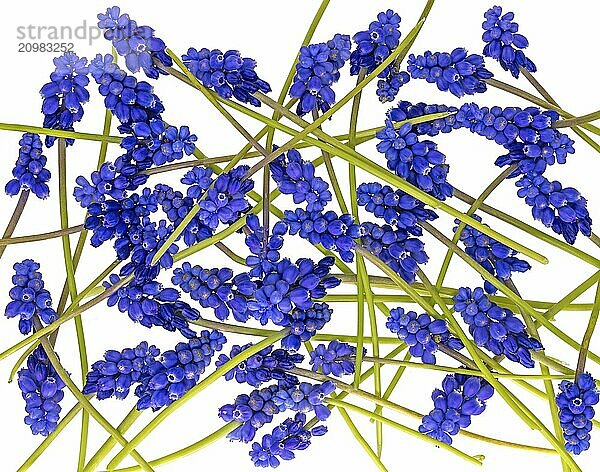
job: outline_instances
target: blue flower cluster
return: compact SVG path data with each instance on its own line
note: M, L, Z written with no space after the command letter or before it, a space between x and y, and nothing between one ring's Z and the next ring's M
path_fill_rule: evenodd
M426 51L423 55L410 54L407 69L413 79L424 79L430 83L435 83L440 91L449 91L459 98L465 95L471 95L484 92L488 89L485 80L490 78L494 75L486 69L483 57L477 54L469 54L465 48L455 48L451 53Z
M335 102L335 91L330 87L340 79L340 70L350 57L351 42L348 35L336 34L332 39L325 43L311 44L300 48L296 71L289 93L291 97L299 99L296 112L300 116L315 110L326 112Z
M157 199L158 203L170 222L177 227L194 207L194 199L189 196L184 196L181 191L176 191L170 186L163 184L157 184L153 192ZM213 235L214 231L206 225L200 221L198 214L196 214L185 228L181 236L186 246L191 246ZM187 180L186 176L181 180Z
M249 214L246 218L246 225L249 231L245 238L245 243L251 254L247 256L245 262L250 268L249 275L253 277L261 277L275 270L277 262L281 259L280 249L283 247L284 237L288 230L288 226L284 221L279 221L274 224L266 241L264 232L258 217L254 214Z
M149 363L155 361L161 351L155 346L144 341L134 348L126 348L121 351L109 350L105 352L104 359L94 362L86 378L86 382L82 391L86 395L95 394L97 399L101 400L113 397L119 399L124 399L129 395L132 385L139 383L147 368Z
M437 145L432 141L428 140L420 141L417 135L413 130L412 124L406 123L396 130L392 117L388 116L385 121L385 126L375 134L379 141L376 149L387 158L387 167L401 177L422 190L441 200L453 195L453 188L447 181L447 175L449 167L445 162L446 158L444 154L437 149Z
M510 152L506 155L499 157L495 164L501 167L518 163L520 172L524 173L534 171L540 175L546 170L546 166L556 163L564 164L568 154L574 154L573 141L565 134L553 128L552 125L559 117L558 113L552 110L543 111L536 107L528 107L524 109L517 107L480 107L473 102L462 106L456 116L456 120L462 126L503 146Z
M494 388L485 380L478 377L459 374L448 374L442 382L442 389L435 389L431 395L435 408L423 417L422 423L419 427L420 432L449 445L452 444L452 436L456 435L461 429L468 427L471 423L471 417L483 413L486 407L486 401L494 395Z
M477 345L483 347L497 355L504 355L511 361L519 363L525 367L532 368L535 364L531 357L531 351L544 349L539 340L530 336L527 332L524 324L509 309L501 307L489 300L482 288L473 289L461 287L454 299L455 303L454 310L460 313L469 327L469 331Z
M380 12L377 16L377 20L370 23L368 30L358 32L352 38L356 46L350 57L350 71L351 75L357 75L361 69L366 69L367 74L373 72L391 53L399 44L401 33L399 28L401 19L399 15L390 9L386 11ZM384 69L379 77L386 77L390 71ZM391 65L385 69L391 69Z
M526 37L518 33L519 25L514 21L514 12L508 12L502 15L502 7L498 6L494 6L484 13L485 20L482 24L484 31L482 38L486 44L483 50L484 55L498 60L503 69L511 72L514 77L518 79L521 67L530 72L537 72L536 65L523 53L522 49L528 48L529 43Z
M19 370L18 374L18 385L26 404L25 410L27 414L25 418L25 424L29 425L33 435L39 434L46 437L55 430L58 423L61 410L60 402L63 398L65 384L51 364L43 347L39 344L28 357L26 367Z
M286 460L291 460L295 458L294 451L304 450L309 447L313 436L322 436L327 432L327 428L323 426L317 426L310 429L305 429L306 416L302 413L296 413L295 417L286 419L283 423L273 429L272 433L264 435L260 443L254 442L251 450L249 454L253 463L257 467L269 467L276 468L281 464L279 459Z
M203 308L213 308L216 317L220 320L226 320L231 313L237 321L244 322L248 320L247 301L254 293L256 286L247 273L241 273L234 276L232 270L228 268L203 269L200 265L193 266L188 262L184 262L181 268L176 268L173 272L172 283L178 286L194 300L198 301Z
M551 181L542 175L538 175L534 173L529 173L522 176L515 184L519 188L517 195L524 199L525 203L531 207L534 219L539 220L547 227L551 228L556 233L562 235L569 244L574 244L579 231L585 236L590 236L592 221L587 208L587 201L574 187L563 187L559 181Z
M229 50L224 53L218 49L210 50L206 48L199 49L189 48L186 54L182 56L183 63L205 87L215 90L218 95L225 99L235 98L244 103L249 103L254 106L260 106L260 101L252 95L258 91L266 93L271 91L270 85L265 81L259 78L255 70L257 64L255 60L250 58L242 58L238 50Z
M232 404L226 404L221 407L218 412L218 416L226 422L237 421L235 422L243 423L227 435L228 439L244 442L248 442L254 439L257 430L267 423L272 422L274 415L284 410L274 403L274 395L279 392L279 387L275 385L269 386L254 390L248 394L241 394L237 396Z
M313 303L311 307L305 309L297 308L290 313L288 320L290 326L291 332L281 340L282 347L292 351L297 351L300 347L302 342L308 341L311 337L315 335L317 331L323 328L326 323L330 321L331 317L332 311L327 303Z
M306 202L306 211L310 212L323 210L328 203L332 200L332 195L329 189L329 184L320 177L315 176L315 168L313 164L302 159L300 154L296 149L291 149L286 153L282 154L270 164L270 168L272 177L275 181L279 190L282 194L293 195L293 200L296 205Z
M297 234L304 239L308 240L311 244L316 245L320 244L326 249L337 252L342 260L346 262L352 262L354 257L353 250L355 246L355 239L361 237L360 226L355 223L353 215L347 214L337 215L334 211L330 210L324 213L316 211L310 212L306 211L298 207L295 211L285 210L283 221L288 224L290 234L294 235Z
M105 13L98 14L98 27L104 31L104 37L111 42L118 54L124 57L128 69L134 73L142 69L148 77L155 79L166 72L158 66L172 66L172 59L166 52L166 46L164 41L154 36L154 30L148 26L140 26L125 13L121 14L119 6L114 6L107 9Z
M478 230L467 225L462 230L460 234L460 241L464 244L466 253L483 267L491 274L504 283L511 278L513 272L525 272L531 268L530 264L522 259L515 257L518 253L510 248ZM492 294L496 292L496 288L486 280L484 286L486 292ZM454 221L457 225L454 229L455 233L460 223L458 219ZM472 215L473 218L481 222L481 218L477 215Z
M559 409L558 415L563 432L563 435L566 442L565 447L567 451L573 454L578 455L590 448L590 433L592 429L592 418L595 416L594 407L599 401L599 392L593 377L588 373L583 373L577 376L575 382L565 380L560 383L559 388L560 391L556 397L556 403Z
M283 349L273 349L273 346L268 346L240 363L234 368L228 371L224 376L226 380L230 380L234 379L239 383L246 383L256 388L260 387L264 383L273 380L277 380L280 387L289 388L299 383L297 377L287 372L286 371L301 363L305 359L303 355L296 353L291 353ZM220 354L215 366L219 367L234 358L242 352L252 346L252 342L243 346L235 345L231 349L230 355Z
M74 53L69 51L60 56L53 59L55 69L50 75L50 81L41 88L40 93L43 99L42 110L44 116L43 127L62 130L73 130L73 124L81 120L84 112L83 104L89 100L89 93L85 87L89 84L87 61L85 57L80 58ZM48 135L45 140L46 147L52 147L57 137ZM67 145L73 144L74 140L70 138L65 140Z
M219 223L229 224L234 222L250 209L250 205L246 198L246 194L253 188L255 182L251 179L244 179L249 168L248 166L242 165L234 168L228 172L220 174L214 181L212 187L207 190L206 197L198 201L200 209L199 214L200 221L214 231L219 225Z
M118 67L112 55L108 54L104 55L99 54L90 62L89 69L90 73L98 85L99 94L104 96L105 107L112 112L122 125L129 125L136 122L146 122L159 117L164 110L164 106L158 96L153 93L153 87L147 82L138 80Z
M159 326L168 331L179 330L186 338L192 338L197 334L188 326L188 320L197 320L201 315L183 302L179 301L179 292L173 288L164 288L159 282L152 280L144 282L133 280L128 284L120 287L108 297L108 306L117 306L120 312L127 313L130 319L148 328ZM120 282L120 277L112 273L108 282L103 282L103 286L107 289Z
M378 80L376 93L379 98L380 102L384 103L393 101L398 93L401 87L410 81L410 75L405 71L396 71L396 67L394 66L387 70L386 78Z
M119 201L110 199L99 203L89 203L88 212L84 225L86 229L94 232L90 240L93 247L98 247L105 242L116 237L115 248L118 257L123 261L128 258L134 245L140 241L143 229L149 221L147 217L157 210L157 200L149 191L145 191L140 195L134 194Z
M249 315L260 321L263 325L270 321L279 326L290 326L294 321L301 322L292 318L295 310L311 310L315 304L314 300L324 297L327 289L335 287L340 283L339 279L329 275L330 269L334 262L333 257L326 257L316 263L309 259L300 259L294 264L288 258L278 261L273 270L260 279L255 280L257 288L252 297L247 303Z
M42 323L47 324L54 322L57 318L57 313L52 307L52 301L50 293L45 289L39 264L31 259L27 259L19 263L12 265L15 272L12 278L13 287L9 290L9 296L11 300L7 305L5 311L5 317L10 318L19 317L19 329L22 334L28 334L32 331L34 318L38 318Z
M413 311L406 311L402 308L395 308L390 311L386 326L391 332L397 334L399 340L404 341L409 347L410 354L414 357L421 358L422 362L428 364L436 364L436 359L435 354L441 344L453 350L459 350L464 347L460 340L451 335L446 321L442 319L432 320L428 314L424 313L420 315Z
M359 184L357 191L357 200L359 206L364 206L366 211L373 213L377 218L382 218L389 224L399 229L405 230L412 235L418 236L422 236L422 229L418 225L419 221L430 221L435 220L438 216L433 210L425 208L424 203L399 189L393 190L389 185L382 185L377 182Z
M305 413L313 411L320 421L326 420L330 414L329 409L324 405L324 401L335 389L335 384L331 381L327 381L321 384L312 384L304 382L292 387L281 387L273 385L258 390L254 390L249 394L238 395L232 404L225 404L219 410L219 417L228 422L235 421L242 424L227 435L228 439L247 443L254 438L257 430L267 423L272 422L274 415L286 411L292 411Z
M389 110L388 114L391 121L397 123L408 119L421 117L425 115L441 113L449 113L446 117L413 125L412 131L418 136L426 135L432 137L442 133L448 133L462 126L457 122L456 118L457 108L444 105L430 105L420 102L413 104L410 102L402 100L394 107Z
M279 407L280 411L284 411L288 410L306 413L310 411L314 411L315 415L319 421L324 421L329 417L331 412L324 404L325 398L335 391L335 385L333 381L329 380L321 384L311 384L304 381L293 387L281 389L274 395L273 401Z
M416 237L410 237L407 231L393 228L387 224L382 226L368 222L361 224L362 242L365 248L380 259L405 280L409 284L414 283L419 265L427 262L429 258L424 250L424 243Z
M13 196L18 194L22 190L27 190L33 192L38 198L43 199L48 198L50 190L47 183L50 179L51 175L50 171L46 168L47 158L43 154L42 142L38 134L30 133L24 133L19 141L19 152L18 157L12 172L13 178L6 184L5 189L7 194Z
M333 340L326 346L320 343L314 350L310 351L310 362L313 371L320 371L325 375L333 375L339 377L346 375L353 374L355 370L355 365L354 358L356 354L356 348L346 343Z
M203 330L199 336L177 344L174 350L164 351L156 361L150 361L135 390L135 394L139 399L137 403L137 409L142 410L150 408L154 411L169 405L181 397L197 384L201 375L210 364L216 352L220 351L226 342L225 336L218 331Z

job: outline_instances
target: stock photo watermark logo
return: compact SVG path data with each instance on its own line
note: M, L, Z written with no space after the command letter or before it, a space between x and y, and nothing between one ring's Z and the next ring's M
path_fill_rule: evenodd
M83 44L92 45L94 41L102 37L102 30L95 25L83 20L81 24L65 25L20 25L16 27L16 37L18 41L18 52L52 52L61 53L73 50L77 44Z

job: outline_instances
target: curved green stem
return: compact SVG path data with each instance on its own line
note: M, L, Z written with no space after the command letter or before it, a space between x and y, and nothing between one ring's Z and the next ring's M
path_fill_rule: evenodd
M30 194L30 190L24 189L20 192L19 198L12 215L3 234L3 241L11 237L14 231L23 212L29 196ZM6 249L6 245L0 245L0 260L2 256Z
M0 239L0 246L6 246L15 244L19 244L46 240L64 236L80 232L84 229L83 225L76 225L78 226L69 227L64 229L48 232L31 235L13 237L9 237Z

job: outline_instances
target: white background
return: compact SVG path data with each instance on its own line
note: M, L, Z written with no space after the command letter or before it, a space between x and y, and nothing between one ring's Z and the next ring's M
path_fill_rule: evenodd
M139 22L155 27L158 35L180 56L189 46L239 50L258 60L258 73L271 83L276 96L319 2L315 0L298 2L258 1L250 2L122 2L120 6ZM503 1L504 10L515 10L522 31L532 43L527 53L538 65L537 77L564 107L578 116L598 109L597 20L600 8L594 1L566 2L540 1ZM0 121L41 125L39 89L53 68L50 53L17 53L17 26L37 25L74 26L94 24L96 12L106 9L104 2L28 2L3 4L4 20L0 33L3 55ZM249 388L219 381L176 412L137 449L149 460L190 444L223 425L216 414L218 407ZM199 137L199 147L210 157L236 152L243 144L242 139L199 95L168 77L154 83L166 107L165 120L176 125L188 124ZM550 257L547 267L534 262L531 272L514 278L527 298L557 301L594 272L576 258L558 253L551 247L488 218L487 223ZM450 50L460 45L480 53L482 13L493 3L439 0L412 50ZM450 179L457 187L476 195L500 172L492 163L502 150L481 138L462 131L435 138L451 165ZM125 315L102 304L83 315L90 363L101 357L105 349L133 346L145 338L166 350L180 340L177 335L133 325ZM41 441L23 424L24 406L17 385L4 383L17 357L13 356L0 363L0 471L15 471ZM327 423L330 431L284 468L291 471L334 467L338 470L375 470L372 462L353 438L336 411ZM364 28L382 9L393 8L402 15L402 30L405 35L420 14L424 1L332 1L313 39L324 42L337 32L352 34ZM475 469L449 453L385 427L383 461L392 472L409 467L458 471ZM30 256L41 263L46 285L57 303L64 280L61 243L56 240L7 248L0 265L0 304L7 303L12 263ZM577 188L589 199L592 219L600 219L600 196L597 190L600 159L587 145L575 137L577 152L565 166L551 168L547 174ZM562 470L556 456L518 452L457 437L453 445L471 454L485 454L484 470ZM547 446L540 434L529 430L496 394L483 416L474 418L471 430L513 441ZM248 456L249 445L223 441L159 470L184 471L199 467L246 471L254 470ZM59 229L59 218L56 149L47 151L52 178L50 199L44 202L31 197L15 236ZM408 369L391 400L425 413L431 409L430 392L443 379L443 373ZM68 471L76 468L80 417L76 418L30 470ZM95 166L100 144L80 141L68 149L69 194L77 174L88 175ZM82 383L73 324L62 327L56 350L78 385ZM86 248L77 278L80 290L114 258L111 247L94 250ZM516 197L513 183L507 182L489 199L490 203L540 228L531 218L528 207ZM401 90L400 97L416 102L459 104L458 100L426 83L414 81ZM386 107L377 101L373 82L364 93L359 129L381 125ZM78 131L101 132L104 109L93 84L89 86L94 98L86 105L84 121L76 125ZM1 132L0 137L0 174L7 180L17 154L19 133ZM338 304L328 331L352 334L355 328L355 304ZM576 339L581 339L589 313L564 312L557 317L557 324ZM544 330L541 338L549 354L575 366L577 354ZM481 280L461 262L453 261L447 286L476 285ZM118 423L133 404L133 398L123 402L111 401L93 403L114 424ZM547 403L508 383L514 392L550 426ZM2 351L21 339L14 320L0 319L0 347ZM89 58L110 51L109 43L100 38L89 45L86 40L75 40L76 52ZM492 90L474 100L483 105L527 105L517 98ZM578 460L583 470L591 471L600 459L599 434L594 430L591 450ZM208 268L229 264L212 248L195 255L190 261ZM427 239L427 251L432 258L425 271L433 279L443 256L443 248ZM347 132L349 110L346 106L325 128L330 134ZM285 250L291 256L317 253L304 241L292 237ZM90 427L89 458L107 435L93 420ZM16 200L0 195L0 228L8 221ZM353 413L352 417L366 437L374 443L374 426ZM358 150L380 164L384 162L371 141ZM83 212L72 200L69 213L71 225L80 224ZM514 81L491 59L487 65L501 81ZM339 97L351 89L354 78L344 77L335 89ZM599 249L581 237L576 245L598 257ZM383 413L414 428L418 423L387 410ZM452 221L442 216L435 224L450 235ZM231 246L243 251L241 236L233 235ZM68 392L62 406L64 414L74 403ZM250 131L259 130L259 124L240 118ZM346 165L337 161L340 179L345 181ZM383 368L385 386L396 369ZM118 147L110 144L108 159L119 156ZM352 286L339 287L335 293L351 293ZM148 422L153 415L145 411L139 424ZM229 335L230 344L249 341ZM590 362L589 368L598 378L600 369ZM592 350L600 350L597 335L592 342ZM160 180L175 184L178 175ZM275 424L265 426L258 435L269 432ZM306 158L315 156L315 150L302 153ZM464 210L465 206L452 199L451 204ZM593 294L585 293L580 300L589 301ZM382 317L379 332L386 334ZM290 199L279 203L291 207ZM519 86L530 89L522 79ZM278 135L279 145L287 139ZM442 364L452 363L440 356Z

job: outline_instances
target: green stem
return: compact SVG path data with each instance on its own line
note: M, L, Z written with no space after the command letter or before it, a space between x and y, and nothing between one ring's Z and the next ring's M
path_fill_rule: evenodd
M74 384L69 375L62 366L54 350L46 337L41 337L41 343L45 351L50 362L67 387L82 406L90 415L100 425L123 446L126 447L129 445L126 439L93 407L86 396L82 394L78 387ZM146 472L153 472L152 468L134 448L131 447L130 454L142 467ZM41 324L38 319L37 323L41 328Z
M11 237L4 238L0 239L0 246L5 246L9 245L40 241L51 239L80 232L84 229L83 225L79 225L71 227L63 229L49 232L23 236Z
M26 132L68 139L69 138L85 140L98 141L108 143L120 144L123 138L118 136L106 136L97 134L76 132L26 125L10 123L0 123L0 130L22 132Z
M380 415L370 412L370 411L346 402L333 399L327 399L326 402L333 405L359 413L372 419L392 427L409 435L429 442L437 447L441 447L469 462L476 465L483 465L480 459L469 455L453 447L440 442L430 437L401 424Z
M554 110L564 117L567 118L573 118L574 116L552 103L550 103L518 88L492 78L484 81L491 86L507 92L531 102L543 108ZM600 128L597 127L588 123L583 123L581 127L597 135L600 135Z
M58 143L59 194L60 214L61 228L64 232L68 227L68 207L66 183L66 142L64 138L59 138ZM74 274L74 268L69 236L70 235L66 234L62 236L63 255L67 282L71 300L74 301L77 296L77 289ZM81 318L77 317L75 321L76 332L79 352L82 380L86 380L88 361L84 330ZM80 438L80 445L78 463L78 470L84 465L87 448L87 444L89 423L89 415L86 409L82 413L82 422Z
M587 327L582 340L577 364L575 378L582 374L584 371L589 349L589 345L594 332L600 311L600 283L598 283L596 292L594 305L590 316Z
M554 128L573 127L580 124L587 123L600 119L600 111L596 111L591 113L577 117L570 118L561 120L554 122L552 126Z
M94 472L97 468L102 460L108 455L117 442L113 436L109 436L88 462L83 469L82 472ZM133 407L126 417L122 420L117 429L121 434L125 434L133 424L140 416L142 412L135 407ZM149 462L153 466L157 465L154 460ZM135 469L139 471L139 468Z
M290 330L284 329L241 352L239 355L235 356L217 369L193 387L182 397L178 401L171 404L159 412L109 463L107 467L108 470L114 470L121 462L138 445L172 413L183 406L195 396L241 362L266 347L271 345L284 337Z
M150 466L158 466L167 464L175 461L179 459L190 455L198 451L222 438L239 426L239 423L234 422L230 422L220 428L202 439L184 448L172 453L150 461ZM141 470L139 466L133 466L124 468L115 469L115 472L132 472Z
M553 237L522 221L486 204L479 205L480 210L530 235L580 259L597 268L600 268L600 260L591 256L586 253L563 241ZM469 195L454 187L454 197L468 204L473 204L476 200Z
M3 241L11 237L14 231L23 212L29 196L30 194L30 190L23 189L21 190L17 204L3 234ZM3 254L6 249L6 245L0 245L0 260Z
M557 102L552 98L548 92L537 80L530 72L523 68L520 68L521 72L526 78L542 96L546 100L550 103L556 106L559 106ZM583 140L595 150L600 153L600 145L590 137L582 130L576 126L572 128L575 133Z
M480 195L471 205L466 214L470 216L474 215L480 206L503 181L514 171L518 164L514 164L499 174L483 191ZM439 290L443 283L449 267L453 254L452 250L448 248L437 278L435 286ZM452 241L456 244L460 238L461 233L466 226L465 222L460 222L454 233Z
M77 415L83 408L80 403L76 403L58 424L55 430L43 440L40 444L19 468L16 472L23 472L27 471L66 427Z

